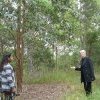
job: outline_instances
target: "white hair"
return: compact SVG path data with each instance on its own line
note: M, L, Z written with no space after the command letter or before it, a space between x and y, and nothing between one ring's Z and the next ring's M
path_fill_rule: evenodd
M86 51L84 50L80 50L80 53L82 57L86 57Z

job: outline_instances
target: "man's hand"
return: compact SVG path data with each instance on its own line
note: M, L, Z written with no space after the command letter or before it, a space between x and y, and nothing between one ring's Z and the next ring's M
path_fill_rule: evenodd
M73 66L69 68L74 69L75 69L75 66Z

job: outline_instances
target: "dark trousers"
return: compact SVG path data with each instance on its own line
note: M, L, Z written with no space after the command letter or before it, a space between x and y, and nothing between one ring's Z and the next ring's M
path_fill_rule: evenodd
M84 88L87 96L91 94L92 92L92 82L84 82Z

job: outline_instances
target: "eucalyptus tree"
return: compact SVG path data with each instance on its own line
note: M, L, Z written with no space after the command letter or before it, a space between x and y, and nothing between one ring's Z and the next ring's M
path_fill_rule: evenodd
M25 1L23 0L16 1L14 0L2 0L4 1L0 1L1 5L1 9L0 7L1 13L1 17L0 15L1 19L0 17L2 23L1 24L0 26L4 26L1 28L1 32L2 36L1 37L4 42L5 39L6 43L4 44L5 43L1 43L2 45L2 53L3 51L3 45L4 47L6 46L7 48L11 47L9 48L14 48L16 52L16 61L17 67L16 65L17 70L15 71L17 71L16 75L17 73L17 78L18 82L17 83L18 91L21 91L22 89L22 80L23 72L22 74L23 70L22 72L23 68L22 70L23 66L22 68L23 64L23 41L24 25L24 13L25 9L24 11ZM8 45L9 44L11 45Z
M87 0L89 1L83 0L78 1L80 2L79 14L80 26L84 27L83 28L82 32L83 30L83 40L82 41L84 44L84 48L87 48L85 47L86 45L86 41L85 40L87 39L85 39L88 35L87 36L88 32L93 31L92 28L93 30L93 26L91 29L92 21L92 20L95 14L96 14L97 6L95 1L93 0ZM85 42L83 42L83 41L84 41Z

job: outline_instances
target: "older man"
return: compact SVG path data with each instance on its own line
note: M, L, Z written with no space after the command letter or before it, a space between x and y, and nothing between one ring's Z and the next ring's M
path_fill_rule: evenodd
M85 83L84 84L84 88L87 96L92 93L92 81L94 81L95 80L94 71L93 65L91 59L90 58L86 56L86 51L85 50L81 50L80 53L81 59L80 63L81 67L79 68L74 69L77 70L81 71L81 82Z

